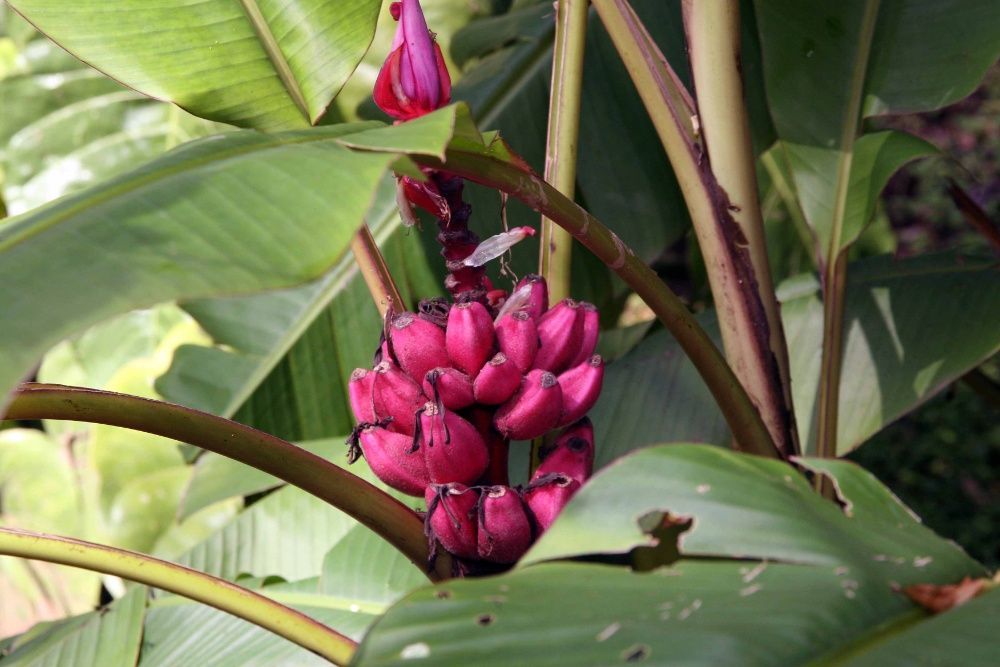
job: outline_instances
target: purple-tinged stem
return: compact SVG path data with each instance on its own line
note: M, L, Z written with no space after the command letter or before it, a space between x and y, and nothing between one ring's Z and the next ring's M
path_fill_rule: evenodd
M468 228L468 221L471 214L471 206L463 200L464 180L457 176L436 171L431 178L445 198L450 210L450 220L438 219L439 232L437 239L442 247L441 253L445 260L449 272L445 279L445 286L456 302L461 301L478 301L488 306L486 295L490 288L484 267L469 267L462 263L476 248L479 243L479 237Z

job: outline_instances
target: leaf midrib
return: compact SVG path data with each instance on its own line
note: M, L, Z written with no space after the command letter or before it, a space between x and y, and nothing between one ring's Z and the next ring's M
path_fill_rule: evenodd
M278 42L264 17L256 0L239 0L252 27L286 91L296 107L308 123L312 125L312 120L304 94Z

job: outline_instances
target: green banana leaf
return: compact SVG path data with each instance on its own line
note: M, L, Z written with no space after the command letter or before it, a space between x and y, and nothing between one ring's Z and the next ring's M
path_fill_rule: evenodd
M244 127L273 130L307 127L318 120L357 65L372 41L380 0L312 0L239 2L212 0L194 5L174 0L155 4L134 0L49 1L39 0L16 0L10 5L66 50L124 84L152 98L169 101L201 117Z

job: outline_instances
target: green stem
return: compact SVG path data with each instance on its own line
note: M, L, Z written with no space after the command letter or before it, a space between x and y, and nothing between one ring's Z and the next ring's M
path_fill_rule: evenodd
M30 383L18 387L5 417L11 419L59 419L107 424L151 433L197 446L223 455L268 473L302 489L348 514L379 535L405 555L421 570L426 570L428 547L420 517L410 509L373 485L328 461L279 438L233 421L174 404L128 395L85 388ZM450 564L446 559L438 559L441 563L428 576L433 581L449 578Z
M486 155L449 148L444 162L431 156L413 156L416 161L424 166L444 170L512 195L533 209L547 216L565 229L616 273L646 302L686 352L715 398L734 435L741 450L767 457L779 457L778 453L754 405L713 342L669 287L614 234L591 215L534 174L506 161Z
M844 293L847 279L847 246L842 244L843 223L847 204L855 142L860 124L862 100L871 44L879 11L879 0L873 0L867 3L860 28L859 45L854 63L846 119L840 139L841 156L838 165L830 244L826 251L823 286L824 331L818 404L817 441L816 456L821 457L833 457L837 455L837 440L839 397L842 361Z
M545 168L544 179L570 199L574 197L583 73L583 65L589 0L560 0L556 6L556 21ZM556 302L570 296L572 236L548 218L542 217L539 265L540 274L546 279L551 301Z
M388 269L386 262L375 241L367 224L363 224L351 240L351 249L363 277L381 316L385 317L387 312L401 312L405 309L405 305L398 289Z
M47 535L0 527L0 554L57 563L118 576L178 594L211 606L253 623L317 654L338 665L345 665L349 663L357 647L355 642L304 614L259 594L219 578L146 555L66 537Z
M748 112L746 108L741 68L740 5L730 0L683 0L684 18L702 136L717 183L728 196L732 215L747 244L747 257L757 284L757 291L767 320L769 348L777 364L783 400L780 410L791 422L785 434L789 439L788 450L797 455L800 450L794 421L788 351L770 269L757 183Z
M718 182L702 142L694 101L626 0L593 0L593 4L633 81L667 154L689 211L707 271L720 326L726 356L764 422L771 438L783 456L792 456L796 450L792 429L790 396L786 396L776 355L771 348L772 334L746 238L733 216L735 206L730 195ZM738 91L729 91L729 95L740 95Z
M839 414L839 389L841 377L843 338L843 315L847 268L847 252L837 254L835 261L827 265L822 285L824 297L823 339L819 391L818 397L817 446L816 456L823 458L836 456L837 436L837 427Z

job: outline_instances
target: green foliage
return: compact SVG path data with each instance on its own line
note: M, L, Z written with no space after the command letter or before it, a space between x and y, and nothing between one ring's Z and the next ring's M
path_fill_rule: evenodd
M870 215L850 218L855 199L878 192L903 159L911 159L921 150L916 145L907 150L900 145L880 159L890 161L886 166L869 165L867 172L858 172L877 140L860 134L862 118L875 114L935 109L970 93L1000 54L1000 10L989 0L942 3L908 3L859 0L828 7L821 11L801 2L755 2L762 41L765 80L770 110L804 216L818 239L820 257L829 263L855 239ZM810 113L802 113L802 100L809 100ZM864 185L871 177L881 181L873 187ZM954 40L953 34L965 34L968 39Z
M395 127L367 121L333 124L372 111L366 98L395 28L377 0L260 2L183 2L11 0L48 38L0 7L0 204L15 217L0 222L0 406L20 378L79 384L174 401L262 428L340 464L352 420L345 389L352 368L369 365L382 323L346 248L361 223L373 229L408 306L441 292L431 230L403 230L395 210L392 172L420 175L412 156L442 157L450 144L509 159L500 144L482 144L478 129L495 130L541 172L553 53L552 3L427 0L429 21L453 66L455 106ZM610 366L595 419L599 473L511 573L425 587L425 572L345 513L258 470L155 436L108 427L46 422L43 431L16 428L0 431L1 525L73 535L161 555L263 592L362 642L354 663L374 666L424 657L435 664L609 664L613 663L880 664L961 656L962 664L990 664L997 592L930 619L897 592L898 587L984 575L983 567L926 527L875 478L848 462L804 457L793 465L728 452L730 435L717 404L673 337L646 324L611 328L629 294L606 266L580 250L574 254L574 294L601 305ZM775 274L790 279L780 288L799 432L807 455L813 453L824 294L816 275L853 244L863 254L896 245L879 207L880 192L901 165L941 150L897 127L873 131L872 116L937 108L970 93L1000 53L999 9L987 0L848 2L817 9L801 2L744 1L742 62ZM986 407L947 410L934 403L894 431L881 432L1000 350L1000 287L993 259L936 255L898 261L879 256L847 265L838 452L864 461L945 534L964 537L991 527L995 428ZM0 557L0 631L21 630L38 620L72 615L0 641L0 665L314 665L316 655L215 609L93 574ZM669 163L614 47L594 14L588 25L577 200L653 266L688 232L687 216ZM680 5L634 0L635 10L689 86ZM952 472L964 456L980 467L952 475L977 506L970 528L954 531L953 495L928 479ZM501 230L497 192L470 185L475 225L483 237ZM537 226L538 214L512 201L509 224ZM525 243L512 263L518 275L534 269L534 248ZM810 483L817 474L835 482L838 503L816 493ZM102 584L116 601L94 613ZM716 317L709 306L698 321L712 333ZM362 462L351 470L384 489ZM976 555L993 566L992 544Z
M804 463L837 479L843 509L818 497L791 466L710 447L677 444L644 450L619 460L587 484L514 572L494 578L449 582L415 592L390 610L365 638L354 664L379 665L420 657L444 664L597 665L649 661L653 664L804 664L868 636L873 624L913 617L911 606L887 583L947 582L983 571L958 548L925 528L868 473L849 463L812 459ZM652 543L649 532L667 511L672 518L692 521L678 544L683 560L646 574L599 564L537 562L579 554L636 553ZM979 624L967 637L969 655L987 655L993 640ZM873 661L891 649L874 640L854 658ZM940 632L935 618L910 631Z
M838 454L845 454L996 353L1000 345L999 292L981 287L996 278L996 265L992 260L932 255L900 261L879 257L850 265L845 310L844 370L840 387L840 410L846 417L839 422ZM806 452L811 452L815 438L814 410L816 381L819 375L819 336L823 316L815 280L810 277L784 285L783 311L792 365L794 398L800 435ZM923 325L933 317L935 324L931 327Z
M732 453L717 447L677 444L641 450L609 467L577 494L557 521L522 560L522 564L596 553L627 553L637 547L654 545L647 533L660 522L657 514L668 513L676 520L692 519L692 526L683 534L679 546L683 556L743 558L848 568L853 578L874 582L890 577L903 584L926 580L943 582L982 570L956 546L941 539L919 524L870 474L848 463L803 459L807 468L827 471L838 483L848 509L844 511L813 493L805 479L786 464ZM628 480L629 494L621 493L622 480Z
M78 664L120 666L136 664L143 632L143 620L145 613L147 589L139 585L107 608L77 616L65 622L35 627L29 632L17 638L1 653L14 653L8 657L1 658L5 666L38 665L67 666Z
M197 16L184 11L184 3L150 4L134 0L80 2L56 4L32 0L18 0L10 4L29 18L36 26L71 53L132 88L154 98L168 100L200 116L240 126L267 129L305 127L318 119L357 65L372 39L375 19L381 3L376 0L352 0L337 3L320 0L302 0L292 4L273 2L235 3L224 0L213 0L200 6ZM310 25L323 26L323 30L311 30ZM309 23L300 22L301 16L309 16Z

